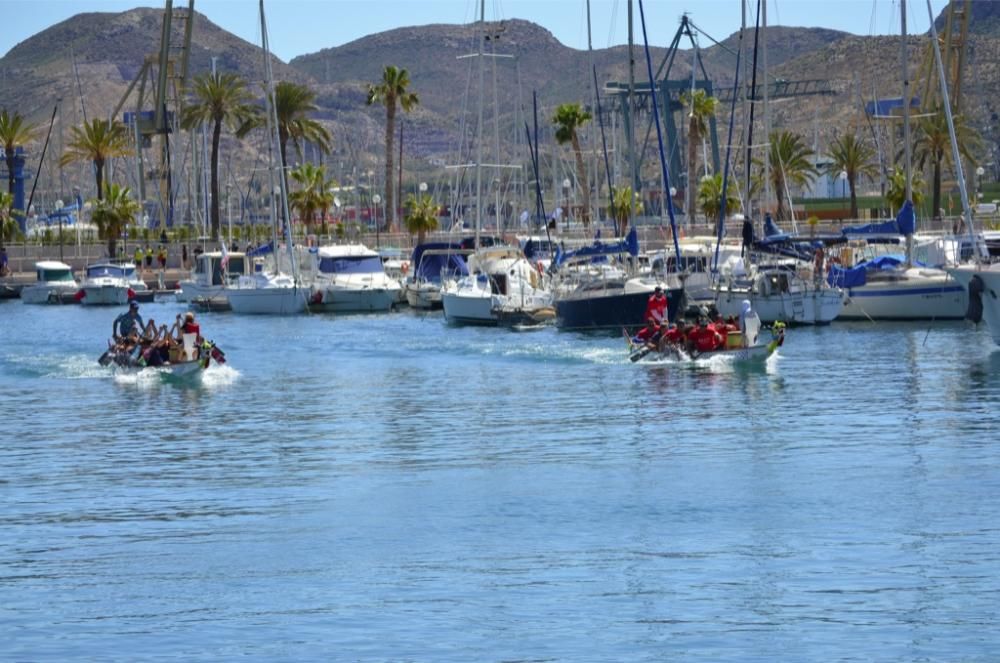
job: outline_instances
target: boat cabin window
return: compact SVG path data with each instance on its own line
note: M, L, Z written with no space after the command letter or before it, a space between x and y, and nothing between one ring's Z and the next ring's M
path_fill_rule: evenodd
M652 263L652 270L657 272L664 271L671 273L680 271L703 272L708 271L708 258L701 256L681 256L680 267L678 270L676 256L668 256L664 262L663 258L657 257Z
M118 266L106 265L96 265L87 268L86 275L89 278L107 277L120 278L131 275L134 271L134 268L126 269Z
M789 286L788 275L783 273L770 273L765 276L763 280L764 284L764 294L779 294L789 292Z
M63 269L37 269L37 279L41 282L46 282L67 281L71 282L74 281L71 270Z
M227 269L228 274L240 275L245 274L244 259L246 258L230 256ZM221 260L212 260L212 285L222 285L226 283L222 269Z
M332 274L377 273L383 271L383 265L379 256L349 256L345 257L321 257L319 263L319 269L321 273Z
M506 295L508 288L507 274L498 274L490 277L491 292L494 294Z

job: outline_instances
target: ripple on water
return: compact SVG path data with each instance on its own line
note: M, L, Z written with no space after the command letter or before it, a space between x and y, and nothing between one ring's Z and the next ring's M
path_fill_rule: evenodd
M0 583L4 588L2 658L64 660L85 651L94 658L328 658L332 650L356 659L473 660L845 659L989 660L1000 644L994 624L1000 574L1000 468L994 443L1000 397L1000 353L985 334L957 325L848 325L789 330L785 346L762 367L710 362L631 364L620 336L449 327L436 315L311 316L275 319L204 313L201 324L226 351L227 365L210 367L192 386L139 375L124 380L95 364L113 311L2 305L7 321L34 341L31 350L7 345L0 353L0 390L6 438L1 462ZM147 316L171 320L181 307L161 301L144 307Z

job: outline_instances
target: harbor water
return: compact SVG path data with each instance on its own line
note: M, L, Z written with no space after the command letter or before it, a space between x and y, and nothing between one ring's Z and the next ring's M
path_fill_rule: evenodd
M763 366L629 363L622 336L449 327L437 313L271 318L201 313L201 328L229 359L192 384L168 382L156 375L122 376L97 365L118 309L0 302L0 400L4 419L0 467L0 660L296 660L435 661L890 660L991 661L1000 649L1000 573L1000 351L985 332L961 323L854 323L790 330L783 348ZM165 300L142 306L141 315L171 324L184 305Z

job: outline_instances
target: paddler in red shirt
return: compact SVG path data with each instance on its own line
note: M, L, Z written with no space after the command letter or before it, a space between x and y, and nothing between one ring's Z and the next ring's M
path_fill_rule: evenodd
M657 324L661 325L667 322L667 313L668 301L663 291L661 286L656 286L653 294L649 297L644 315L644 319L648 320L652 317Z

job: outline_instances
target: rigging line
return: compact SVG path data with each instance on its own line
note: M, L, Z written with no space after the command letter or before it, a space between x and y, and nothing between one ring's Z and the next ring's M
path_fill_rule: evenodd
M656 124L660 161L665 194L669 195L670 186L669 175L664 154L662 133L660 125L660 121L656 99L656 88L649 49L643 2L639 0L640 19L642 28L646 63L649 77L651 100ZM679 245L677 225L673 207L672 197L667 204L676 256L678 264L682 263Z

